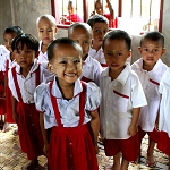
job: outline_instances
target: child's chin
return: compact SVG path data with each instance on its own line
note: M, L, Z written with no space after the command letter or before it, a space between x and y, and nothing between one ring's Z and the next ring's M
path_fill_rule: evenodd
M74 77L70 78L66 78L65 80L66 82L71 84L76 82L77 81L77 77L72 78Z

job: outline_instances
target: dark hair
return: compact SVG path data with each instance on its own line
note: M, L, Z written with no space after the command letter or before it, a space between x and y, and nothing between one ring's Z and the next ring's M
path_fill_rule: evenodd
M128 33L124 31L120 30L114 30L116 31L111 31L105 34L102 45L103 50L104 48L104 44L107 39L110 40L124 40L125 41L127 45L127 49L130 50L131 48L131 39Z
M91 38L92 38L92 29L88 24L84 23L75 23L71 25L70 25L68 29L68 37L69 37L71 33L74 28L81 28L87 31Z
M96 3L100 2L101 3L103 2L100 0L95 0L94 6L96 9Z
M102 23L109 24L109 20L105 17L101 15L94 15L87 20L87 24L93 28L93 27L95 23Z
M6 27L4 30L3 34L8 33L15 33L17 35L21 33L23 33L23 32L19 26L8 26L10 27Z
M147 32L145 33L140 41L140 44L139 44L141 48L143 43L145 40L150 40L156 42L160 42L162 46L163 49L164 47L164 37L162 33L155 31L150 31L152 32Z
M52 41L48 47L48 57L49 61L53 59L54 53L53 52L54 46L58 46L62 44L66 45L66 44L71 46L75 48L80 51L81 56L83 56L83 52L82 49L79 44L75 41L70 39L64 38L63 39L59 39Z
M21 43L21 50L23 49L25 44L26 44L27 48L30 49L34 50L36 53L38 50L38 40L33 36L30 34L22 33L18 35L17 35L14 40L13 40L11 45L12 51L17 50L18 50L18 44Z

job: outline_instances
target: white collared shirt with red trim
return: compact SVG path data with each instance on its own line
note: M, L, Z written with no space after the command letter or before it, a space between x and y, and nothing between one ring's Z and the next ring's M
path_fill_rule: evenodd
M43 54L42 49L42 41L39 42L39 46L38 53L39 51L38 55L38 59L37 57L38 63L46 62L46 64L49 60L48 59L48 53L46 50Z
M164 73L167 69L168 67L163 63L161 59L159 59L156 63L154 67L151 71L144 70L143 67L143 60L144 59L140 58L131 66L131 69L135 71L139 78L139 80L141 83L143 87L147 102L147 105L144 107L140 109L140 113L138 121L138 125L145 131L148 132L152 132L155 126L155 122L156 118L160 105L160 97L159 88L161 79Z
M58 86L57 80L57 77L54 77L54 82L52 86L52 95L57 99L61 120L63 127L74 127L78 126L79 120L79 95L83 90L82 84L81 83L79 79L75 82L74 97L73 99L67 100L63 99L62 95ZM44 122L45 130L54 126L58 126L57 122L54 116L54 111L52 105L50 94L49 82L47 85L43 83L37 87L34 95L36 107L36 109L42 112L44 112ZM84 124L85 124L91 120L91 116L89 115L89 111L93 111L99 108L100 103L101 99L101 95L100 88L93 83L89 82L91 83L86 83L86 96L85 111L85 115Z
M159 125L159 130L168 133L168 134L170 138L170 68L168 68L163 75L162 79L161 79L159 91L162 95L162 97L160 107Z
M92 56L88 56L84 62L82 74L80 78L81 79L83 77L85 77L91 80L97 85L99 86L100 84L100 76L102 72L103 68L101 66L100 62L99 62L91 57Z
M115 79L111 82L111 78L109 75L109 67L107 68L102 72L100 84L102 95L102 99L100 107L101 129L103 137L107 139L125 139L129 138L128 132L128 128L130 124L133 117L133 108L139 108L144 106L147 104L141 83L140 83L138 78L134 71L130 69L130 65L127 65L122 71L120 75Z
M10 51L6 49L7 48L3 45L0 45L0 71L6 71L6 64L10 54Z
M94 50L96 49L90 48L89 53L88 51L88 56L90 56L98 61L102 64L106 64L104 56L103 50L101 47L99 51Z

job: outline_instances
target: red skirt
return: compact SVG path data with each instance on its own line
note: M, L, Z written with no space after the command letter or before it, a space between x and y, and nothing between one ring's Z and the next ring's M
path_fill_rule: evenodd
M3 96L4 90L4 72L2 71L0 71L0 98L4 97ZM4 115L2 114L6 113L6 100L2 99L0 99L0 115Z
M68 128L64 127L53 127L51 137L50 147L49 158L49 169L52 170L72 170L70 169L79 170L99 170L99 166L98 165L95 151L91 136L90 136L87 125L82 125L84 126Z
M17 105L17 112L19 116L19 121L17 122L18 128L19 141L20 143L21 151L25 152L27 154L27 158L30 160L32 160L36 159L38 155L43 155L43 146L44 148L43 138L40 125L40 113L36 110L35 105L34 103L28 104L26 104L22 102L18 102Z
M7 111L6 109L7 118L7 122L10 123L15 123L15 121L12 116L12 95L8 85L7 84L6 91L6 103Z
M169 133L163 132L159 132L159 140L157 144L157 148L164 153L170 156L170 138L168 134Z

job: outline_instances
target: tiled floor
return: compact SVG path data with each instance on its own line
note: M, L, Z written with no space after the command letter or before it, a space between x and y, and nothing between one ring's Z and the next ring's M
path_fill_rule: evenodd
M24 166L30 161L27 161L26 156L25 154L20 152L18 140L18 136L13 135L14 130L17 126L13 125L9 133L1 133L0 131L0 170L18 170L22 169L24 170ZM141 160L139 164L130 164L129 169L130 170L134 170L141 169L145 170L150 169L145 166L145 159L147 144L147 136L143 141L141 154L142 156ZM168 166L167 165L168 161L168 157L164 154L155 149L155 153L156 161L157 161L156 168L153 169L156 170L160 170L160 169L164 170L168 170ZM99 161L100 169L101 170L109 170L109 166L111 166L112 162L112 158L110 157L106 157L104 154L103 150L103 146L99 144L100 150L100 154L97 156ZM40 156L39 159L39 170L46 170L48 169L46 164L47 160L44 156Z

